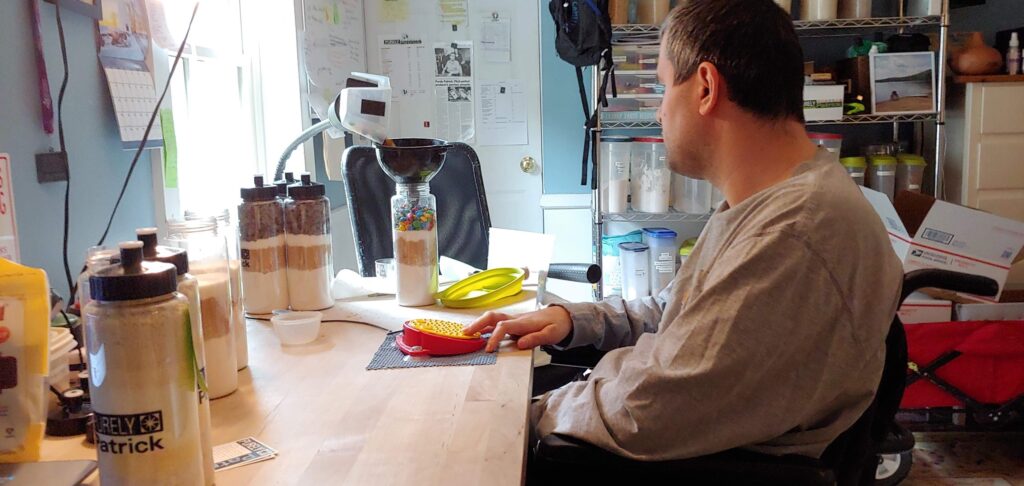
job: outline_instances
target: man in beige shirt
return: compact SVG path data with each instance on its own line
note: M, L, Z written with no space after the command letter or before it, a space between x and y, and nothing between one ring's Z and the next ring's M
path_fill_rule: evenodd
M799 454L816 457L869 406L882 372L887 330L896 309L903 272L880 221L843 168L818 150L806 135L802 114L803 58L789 15L769 0L684 0L673 10L663 29L658 75L666 90L659 113L670 166L675 173L711 181L727 199L712 217L687 261L661 296L626 302L614 297L599 303L567 304L517 316L489 312L467 328L467 332L493 331L487 350L493 351L506 335L516 336L521 350L541 345L582 346L591 344L608 351L586 381L574 382L545 395L532 408L533 436L558 433L581 439L623 456L643 460L682 459L742 447L773 454Z

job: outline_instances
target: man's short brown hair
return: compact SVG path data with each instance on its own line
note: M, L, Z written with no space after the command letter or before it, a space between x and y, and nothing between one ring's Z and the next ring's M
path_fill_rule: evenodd
M803 55L790 15L770 0L682 0L665 21L661 40L675 71L675 80L664 80L678 84L687 80L696 72L700 62L713 63L725 79L730 100L756 115L769 120L795 119L803 122Z

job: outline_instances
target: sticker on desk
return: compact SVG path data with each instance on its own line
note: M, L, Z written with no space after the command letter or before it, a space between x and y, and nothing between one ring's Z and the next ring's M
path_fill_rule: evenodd
M264 444L253 437L251 437L224 444L213 447L214 465L214 471L221 471L271 459L277 456L277 451Z

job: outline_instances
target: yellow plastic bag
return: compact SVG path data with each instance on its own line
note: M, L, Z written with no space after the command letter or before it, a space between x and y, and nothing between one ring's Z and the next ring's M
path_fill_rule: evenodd
M17 462L38 461L45 427L45 385L48 372L49 288L44 270L28 267L0 258L0 409L8 410L6 414L0 414L0 462Z

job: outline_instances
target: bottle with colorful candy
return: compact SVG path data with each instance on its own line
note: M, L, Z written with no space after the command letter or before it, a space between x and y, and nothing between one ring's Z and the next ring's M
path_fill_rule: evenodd
M398 303L403 306L422 306L434 304L438 286L438 248L436 222L436 201L434 196L430 194L428 183L396 184L396 194L391 200L394 251L396 260L398 288L397 295Z

